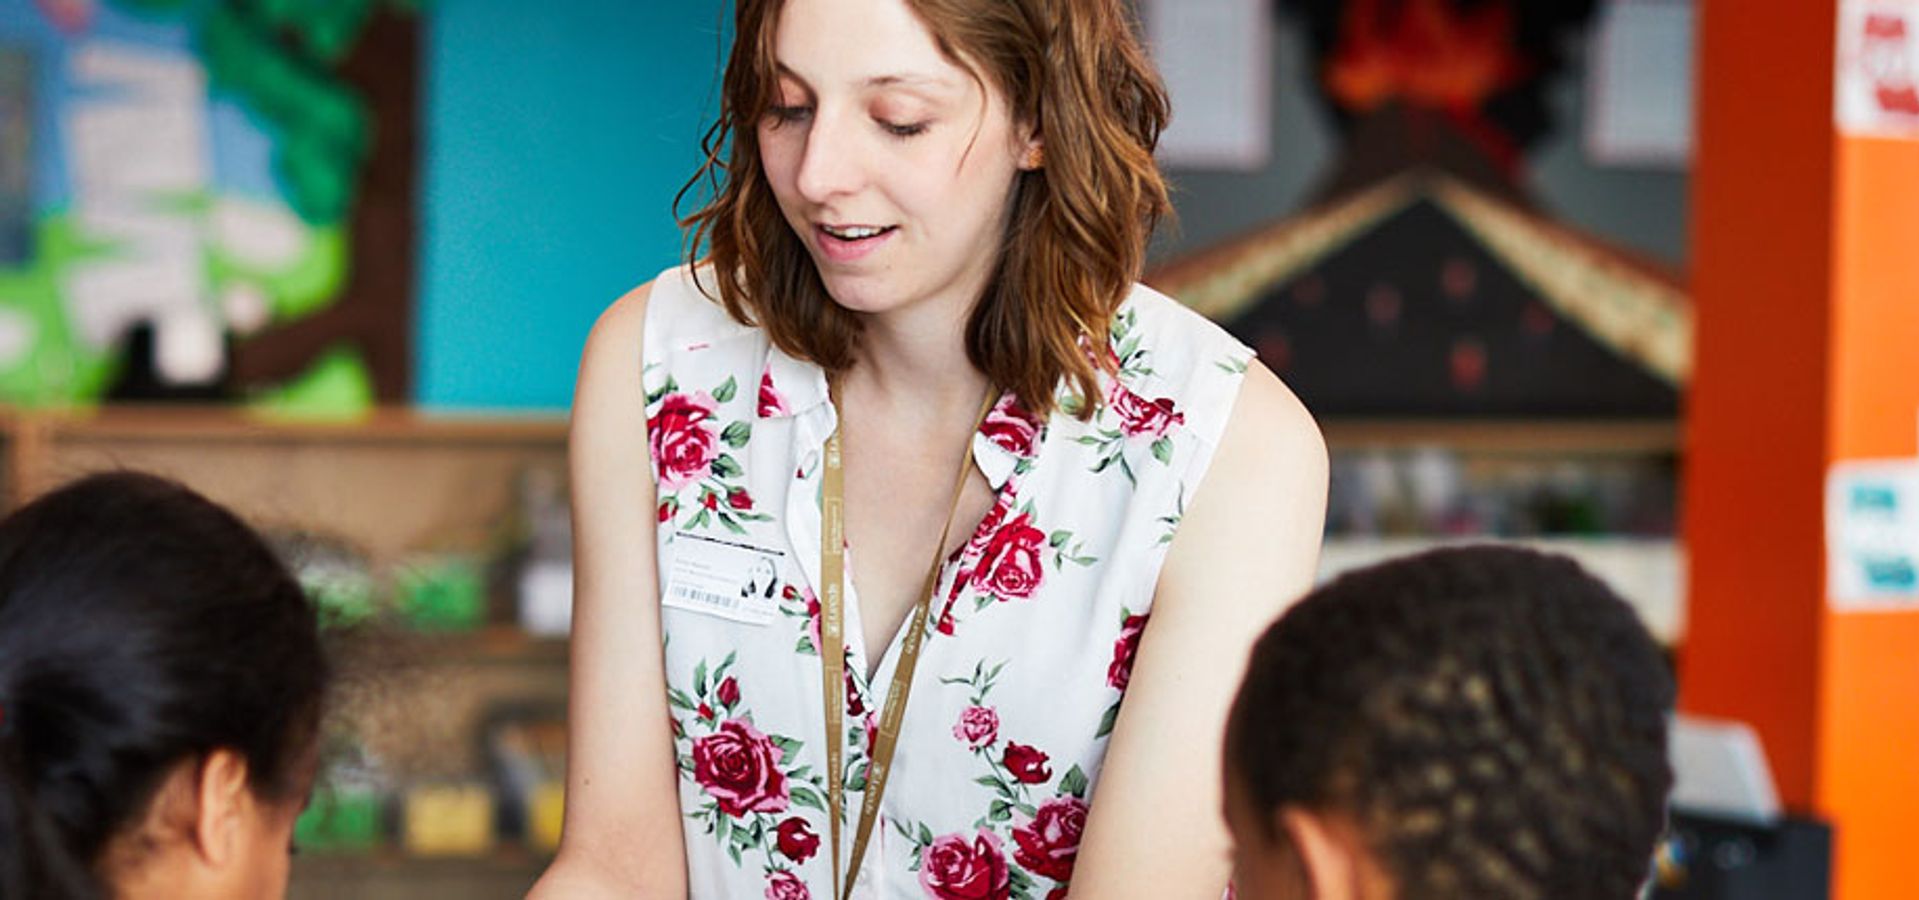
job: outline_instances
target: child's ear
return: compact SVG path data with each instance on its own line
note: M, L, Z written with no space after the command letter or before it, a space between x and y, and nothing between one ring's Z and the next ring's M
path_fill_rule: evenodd
M207 754L199 764L197 774L197 813L192 832L195 850L205 862L216 869L231 864L241 851L247 816L251 811L252 795L250 791L248 766L243 756L230 750L220 749Z
M1377 896L1369 853L1356 826L1342 816L1324 814L1289 806L1277 812L1279 830L1293 847L1311 889L1310 896L1316 900L1365 900Z

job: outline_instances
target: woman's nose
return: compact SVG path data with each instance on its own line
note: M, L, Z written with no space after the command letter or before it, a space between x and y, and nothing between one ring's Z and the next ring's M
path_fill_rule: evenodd
M863 186L864 178L855 136L850 133L848 117L818 115L807 135L795 187L807 201L824 204L834 198L855 192Z

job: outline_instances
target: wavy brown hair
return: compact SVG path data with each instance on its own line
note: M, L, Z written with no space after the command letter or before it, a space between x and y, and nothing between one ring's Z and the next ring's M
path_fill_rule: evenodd
M1168 98L1136 34L1136 25L1121 0L907 0L949 59L1006 94L1016 122L1036 125L1045 149L1045 168L1019 174L999 262L967 325L966 344L970 362L1037 416L1050 415L1063 379L1078 393L1077 415L1088 417L1100 401L1099 370L1111 367L1103 348L1112 316L1140 275L1148 236L1171 205L1152 153L1169 116ZM723 275L699 282L737 321L762 327L779 349L836 373L850 367L860 327L857 317L831 300L800 238L783 218L760 164L756 125L773 104L776 86L775 33L783 0L736 0L735 44L722 81L720 115L703 140L705 161L675 202L706 185L711 201L679 222L688 230L687 259Z

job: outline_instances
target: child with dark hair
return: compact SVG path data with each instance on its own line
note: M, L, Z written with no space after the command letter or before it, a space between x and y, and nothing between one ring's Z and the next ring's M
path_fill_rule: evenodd
M1474 547L1435 551L1348 574L1317 590L1290 610L1260 638L1229 720L1225 749L1226 815L1236 842L1236 884L1241 900L1400 898L1426 900L1631 900L1648 875L1671 780L1666 735L1675 688L1659 648L1624 601L1570 560L1512 548Z
M312 782L327 670L314 611L301 588L258 536L230 512L177 484L144 474L94 475L39 498L0 521L0 897L6 900L98 898L279 898L286 892L291 831Z

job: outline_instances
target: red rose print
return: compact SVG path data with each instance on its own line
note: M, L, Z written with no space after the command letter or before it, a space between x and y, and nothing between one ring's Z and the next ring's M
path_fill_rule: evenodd
M717 455L717 434L711 425L718 406L704 391L690 395L674 393L664 398L658 411L648 421L649 447L654 465L656 478L665 492L672 492L707 476Z
M692 748L695 780L717 801L721 811L737 818L752 812L778 813L788 808L789 796L785 776L778 769L779 752L770 739L743 720L733 719L722 723L717 732L694 741Z
M1087 805L1077 797L1063 796L1040 804L1032 820L1014 829L1012 835L1017 847L1014 860L1030 872L1060 882L1067 882L1072 874L1087 812Z
M718 494L711 492L707 492L703 496L701 501L705 508L709 510L716 510L718 505Z
M950 636L955 634L955 621L952 615L952 600L949 599L941 614L936 627L939 633Z
M785 820L777 827L777 845L780 852L796 863L803 863L817 853L820 843L820 838L804 819L796 816Z
M728 493L726 500L729 507L743 512L752 511L754 503L747 489L736 487Z
M809 636L817 654L821 645L821 625L822 607L816 595L808 588L803 594L807 608Z
M996 537L1000 526L1010 510L1012 494L1008 489L999 495L995 504L982 518L969 542L961 551L963 576L976 568L977 562ZM957 578L950 596L957 597L962 586Z
M1028 598L1035 592L1043 578L1041 554L1047 540L1046 535L1032 526L1029 515L1023 514L1001 525L987 544L972 575L974 586L1003 600Z
M792 872L783 870L773 870L768 873L768 886L764 895L767 900L811 900L809 889Z
M770 371L764 372L759 386L757 414L762 418L787 414L789 410L784 398L774 387Z
M731 707L737 704L740 698L740 692L738 684L735 678L729 676L718 685L715 692L715 696L723 706Z
M1115 384L1110 400L1113 408L1120 418L1122 432L1129 437L1149 436L1154 437L1162 436L1174 425L1184 423L1183 413L1176 411L1173 401L1168 397L1149 401L1122 386Z
M714 712L710 705L703 702L699 706L697 712L699 718L710 721L715 718Z
M1029 746L1009 742L1002 761L1015 780L1028 784L1040 784L1049 780L1053 774L1048 764L1049 758L1046 753Z
M866 707L849 670L845 677L845 683L848 715L856 717L865 715Z
M659 523L664 523L670 520L673 516L675 512L677 503L670 499L661 503L660 502L657 513Z
M997 739L999 719L995 710L981 706L973 706L963 712L953 730L955 737L973 749L977 749L990 745Z
M1040 425L1039 421L1024 410L1019 404L1015 395L1007 394L988 413L981 425L981 431L991 442L1016 455L1026 457L1033 456Z
M1114 657L1109 666L1108 683L1112 687L1122 691L1127 689L1141 636L1147 620L1147 615L1129 615L1124 621L1121 632L1114 646Z
M921 852L920 881L926 894L939 900L1006 900L1010 892L1010 872L1001 848L1001 840L989 830L981 829L972 839L962 833L940 837Z

